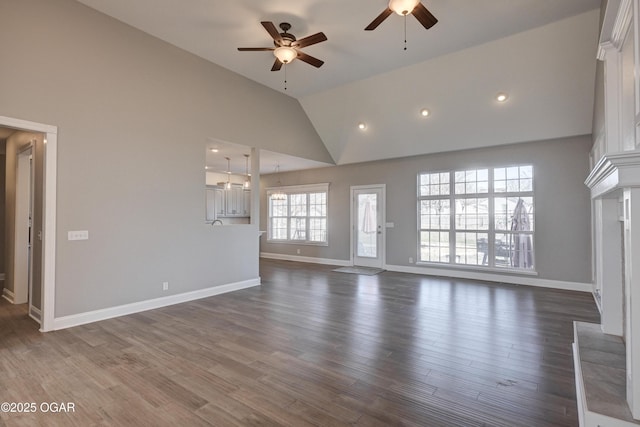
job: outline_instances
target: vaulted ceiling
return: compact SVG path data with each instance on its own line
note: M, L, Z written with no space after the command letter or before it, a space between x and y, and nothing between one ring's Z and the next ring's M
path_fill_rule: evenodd
M595 58L600 0L422 0L424 4L440 21L427 31L412 16L406 19L407 51L403 50L404 17L392 15L373 32L363 30L389 3L385 0L180 0L78 0L89 6L161 39L276 90L297 98L337 164L546 139L591 133L591 126L596 62ZM238 52L237 47L272 46L272 40L259 21L288 22L292 25L290 32L301 38L322 30L329 40L304 48L305 52L326 62L320 69L297 60L285 66L288 90L284 90L284 71L270 72L274 59L271 52ZM506 92L510 98L504 103L495 102L497 92ZM431 112L427 118L418 113L425 107ZM358 129L359 122L367 125L364 130Z

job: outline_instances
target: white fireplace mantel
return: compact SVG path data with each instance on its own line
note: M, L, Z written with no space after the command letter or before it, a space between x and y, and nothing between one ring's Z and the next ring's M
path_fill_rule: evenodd
M594 240L596 244L594 255L596 289L601 289L601 329L603 333L624 337L626 360L626 400L633 418L640 421L640 275L634 266L640 265L640 191L640 149L607 154L599 160L584 183L589 187L594 205Z
M603 197L607 197L608 194L623 188L640 187L640 150L634 150L611 154L604 155L594 167L592 171L587 178L585 183L590 189L592 199Z

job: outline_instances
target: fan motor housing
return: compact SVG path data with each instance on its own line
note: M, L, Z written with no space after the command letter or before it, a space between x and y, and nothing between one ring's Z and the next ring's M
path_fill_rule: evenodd
M296 41L296 37L292 34L288 33L288 31L291 27L291 24L287 23L288 22L284 22L279 24L279 26L282 30L284 32L280 33L281 38L282 36L283 41L282 46L289 46L294 42ZM278 43L274 41L274 45L278 46Z

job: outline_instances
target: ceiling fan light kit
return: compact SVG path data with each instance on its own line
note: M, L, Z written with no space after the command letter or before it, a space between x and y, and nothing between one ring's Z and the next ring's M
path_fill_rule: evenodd
M278 25L282 31L280 33L272 21L262 21L261 23L273 40L274 47L254 47L238 48L238 51L272 51L276 59L270 71L279 71L283 66L297 59L318 68L325 62L305 53L300 49L328 40L323 31L298 40L294 35L288 32L291 28L291 24L283 22ZM412 14L427 30L438 22L434 15L418 0L390 0L387 8L366 27L366 31L374 30L387 18L394 13L405 17L405 45L404 50L406 50L406 16ZM286 67L284 82L286 91Z
M412 12L420 1L418 0L390 0L388 8L394 12L399 15L404 16Z
M328 40L327 37L321 32L308 36L298 40L294 35L287 32L292 26L288 23L284 22L279 25L283 33L279 33L273 22L267 21L262 21L261 23L265 29L273 39L274 47L238 48L239 51L272 51L276 57L276 61L272 67L272 71L277 71L281 69L282 65L290 62L297 58L317 68L322 66L324 62L301 51L302 48Z
M278 60L284 64L287 64L294 60L298 55L296 49L289 46L281 46L274 49L274 55Z
M429 29L435 25L438 21L432 13L418 0L390 0L387 8L370 23L365 29L365 31L371 31L375 29L386 19L395 12L397 14L406 18L410 14L416 18L425 29ZM406 20L405 22L405 34L406 32Z
M317 68L321 67L325 62L301 51L302 48L328 40L324 33L320 32L303 38L298 40L294 35L288 32L292 25L284 21L279 26L283 33L278 32L276 26L270 21L262 21L261 24L273 39L274 47L238 48L238 51L272 51L276 59L270 71L279 71L283 65L290 64L294 59L299 59ZM286 89L286 67L285 69L285 91Z

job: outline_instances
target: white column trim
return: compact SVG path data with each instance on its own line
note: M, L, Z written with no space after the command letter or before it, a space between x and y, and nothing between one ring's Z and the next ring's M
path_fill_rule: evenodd
M632 0L609 0L602 26L597 56L601 60L605 60L605 50L612 48L617 50L621 49L627 31L632 22L633 10L633 4Z

